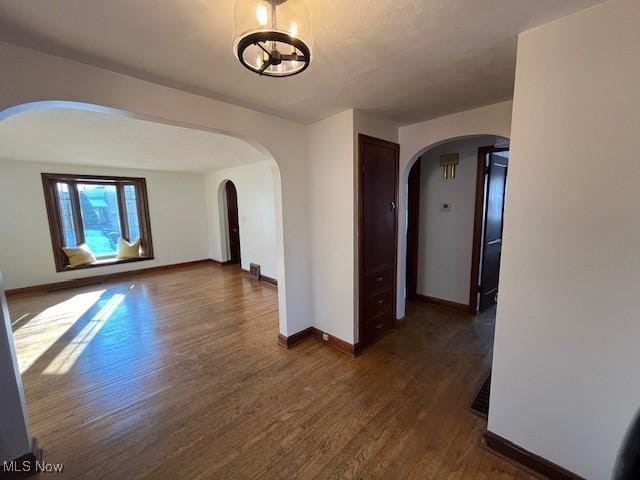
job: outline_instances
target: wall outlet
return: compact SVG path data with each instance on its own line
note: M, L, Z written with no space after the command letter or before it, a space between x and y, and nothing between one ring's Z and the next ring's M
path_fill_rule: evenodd
M326 333L322 333L322 338L324 342L329 341L329 335Z

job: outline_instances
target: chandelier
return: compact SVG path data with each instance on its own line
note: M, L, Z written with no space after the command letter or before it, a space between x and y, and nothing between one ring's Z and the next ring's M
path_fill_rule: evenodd
M308 12L301 0L236 0L234 12L234 30L235 36L234 53L242 65L253 72L263 76L284 77L295 75L305 70L311 62L311 29Z

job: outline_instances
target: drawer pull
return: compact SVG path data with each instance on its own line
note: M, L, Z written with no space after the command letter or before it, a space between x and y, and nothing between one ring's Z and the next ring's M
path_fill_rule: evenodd
M376 329L380 329L382 328L384 324L382 323L375 326Z
M384 281L384 277L383 276L379 276L375 278L375 281L378 283L382 283Z
M382 299L378 300L376 303L379 305L383 304L384 300Z

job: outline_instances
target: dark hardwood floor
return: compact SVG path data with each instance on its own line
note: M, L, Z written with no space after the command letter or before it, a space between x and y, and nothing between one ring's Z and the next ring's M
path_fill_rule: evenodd
M44 449L46 461L65 464L64 478L83 479L169 478L192 479L304 478L519 479L532 477L479 447L485 421L466 409L489 366L493 331L492 315L474 318L439 306L412 304L401 326L355 360L311 339L288 351L277 345L277 289L251 280L235 267L222 267L211 264L148 274L116 282L52 293L11 295L9 302L33 432Z

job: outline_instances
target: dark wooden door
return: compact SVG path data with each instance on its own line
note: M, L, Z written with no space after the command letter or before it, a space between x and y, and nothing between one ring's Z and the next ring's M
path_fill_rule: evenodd
M502 244L503 220L505 193L508 165L508 158L492 153L488 155L486 191L485 218L485 230L482 249L480 295L480 311L497 304L500 264Z
M225 186L226 194L228 219L229 239L230 263L240 263L241 259L238 210L237 193L235 185L231 181L227 181Z
M359 318L359 342L362 347L373 343L395 325L396 256L397 252L397 198L399 146L393 143L359 134Z
M420 216L419 211L420 202L421 164L422 158L418 158L409 173L408 182L407 237L406 274L406 296L407 300L415 300L417 295L418 260L419 240L419 220Z

